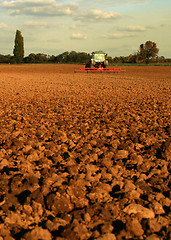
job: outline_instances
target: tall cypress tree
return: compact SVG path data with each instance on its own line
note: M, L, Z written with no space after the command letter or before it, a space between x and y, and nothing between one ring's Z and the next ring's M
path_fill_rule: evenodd
M20 64L18 63L22 63L24 56L24 41L23 37L21 33L21 31L17 30L16 33L15 40L14 51L13 49L14 58L16 62L16 63Z

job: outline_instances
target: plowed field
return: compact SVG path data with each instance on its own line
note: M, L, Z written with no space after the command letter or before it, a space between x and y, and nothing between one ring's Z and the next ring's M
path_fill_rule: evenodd
M74 70L81 66L67 65L0 65L0 239L9 240L91 240L95 239L102 240L140 239L149 240L164 240L171 239L169 225L171 219L170 210L171 201L170 197L171 123L171 67L121 67L127 72L123 74L74 74Z

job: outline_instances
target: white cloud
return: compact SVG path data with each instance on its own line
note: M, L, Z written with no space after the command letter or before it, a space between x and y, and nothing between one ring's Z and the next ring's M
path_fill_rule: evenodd
M25 21L24 24L26 26L35 27L39 26L38 27L44 26L42 27L47 26L47 23L45 22L31 21Z
M2 7L7 8L23 8L33 6L42 6L51 4L55 4L55 0L45 0L47 1L41 0L14 0L16 1L12 0L14 1L3 1L3 3L1 5Z
M71 15L72 12L70 8L68 7L64 8L63 6L58 6L60 7L55 6L57 7L52 8L54 7L35 7L24 9L21 13L28 15L34 15L51 16L58 16L67 15ZM17 12L13 11L11 11L11 14L17 14Z
M122 38L135 37L135 34L128 34L118 33L114 33L112 34L108 34L102 35L102 37L110 39L118 39Z
M7 29L8 28L7 24L3 23L0 23L0 29Z
M102 0L95 1L90 0L86 0L86 4L85 5L85 0L81 0L79 1L82 6L84 3L84 7L85 9L88 5L88 9L91 5L91 7L97 7L97 3L99 8L103 7L103 9L105 5L105 7L109 7L112 8L110 7L124 6L141 5L149 3L150 0L104 0L106 1Z
M87 39L87 36L83 34L79 33L74 33L71 35L71 39L83 40Z
M89 10L85 12L83 12L80 14L76 16L75 15L75 20L88 21L90 22L97 21L112 20L120 18L122 15L120 13L113 11L104 12L104 11L96 9L91 9L93 10Z
M83 28L84 30L89 28L88 27L86 23L82 23L78 24L75 24L70 27L72 29L81 29L82 30Z
M142 26L138 26L130 25L128 26L124 26L118 27L118 30L124 31L135 32L141 32L146 31L146 28Z
M78 27L76 25L72 25L71 28L72 29L76 29Z
M78 4L74 2L66 3L56 3L56 1L54 0L46 0L48 1L40 0L15 0L17 1L13 1L7 2L9 1L3 1L3 2L0 6L8 10L11 15L17 15L22 14L29 15L55 16L70 15L78 8Z

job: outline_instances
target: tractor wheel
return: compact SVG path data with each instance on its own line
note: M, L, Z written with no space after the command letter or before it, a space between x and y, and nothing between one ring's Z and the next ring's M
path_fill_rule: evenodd
M85 68L91 68L91 63L89 61L85 66Z
M89 68L89 64L88 62L85 66L85 68Z
M106 66L104 62L101 64L102 69L103 68L106 68Z
M99 63L95 63L94 67L97 68L101 67L100 66L100 64Z

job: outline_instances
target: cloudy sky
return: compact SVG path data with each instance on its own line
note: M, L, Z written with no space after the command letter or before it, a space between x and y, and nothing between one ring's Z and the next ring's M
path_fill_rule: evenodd
M118 56L127 56L137 51L140 44L150 40L156 42L159 49L159 56L171 57L171 0L0 0L0 54L13 54L15 33L17 29L21 31L24 38L25 52L26 56L31 53L43 53L57 55L65 51L90 52L97 50L103 50L113 57Z

